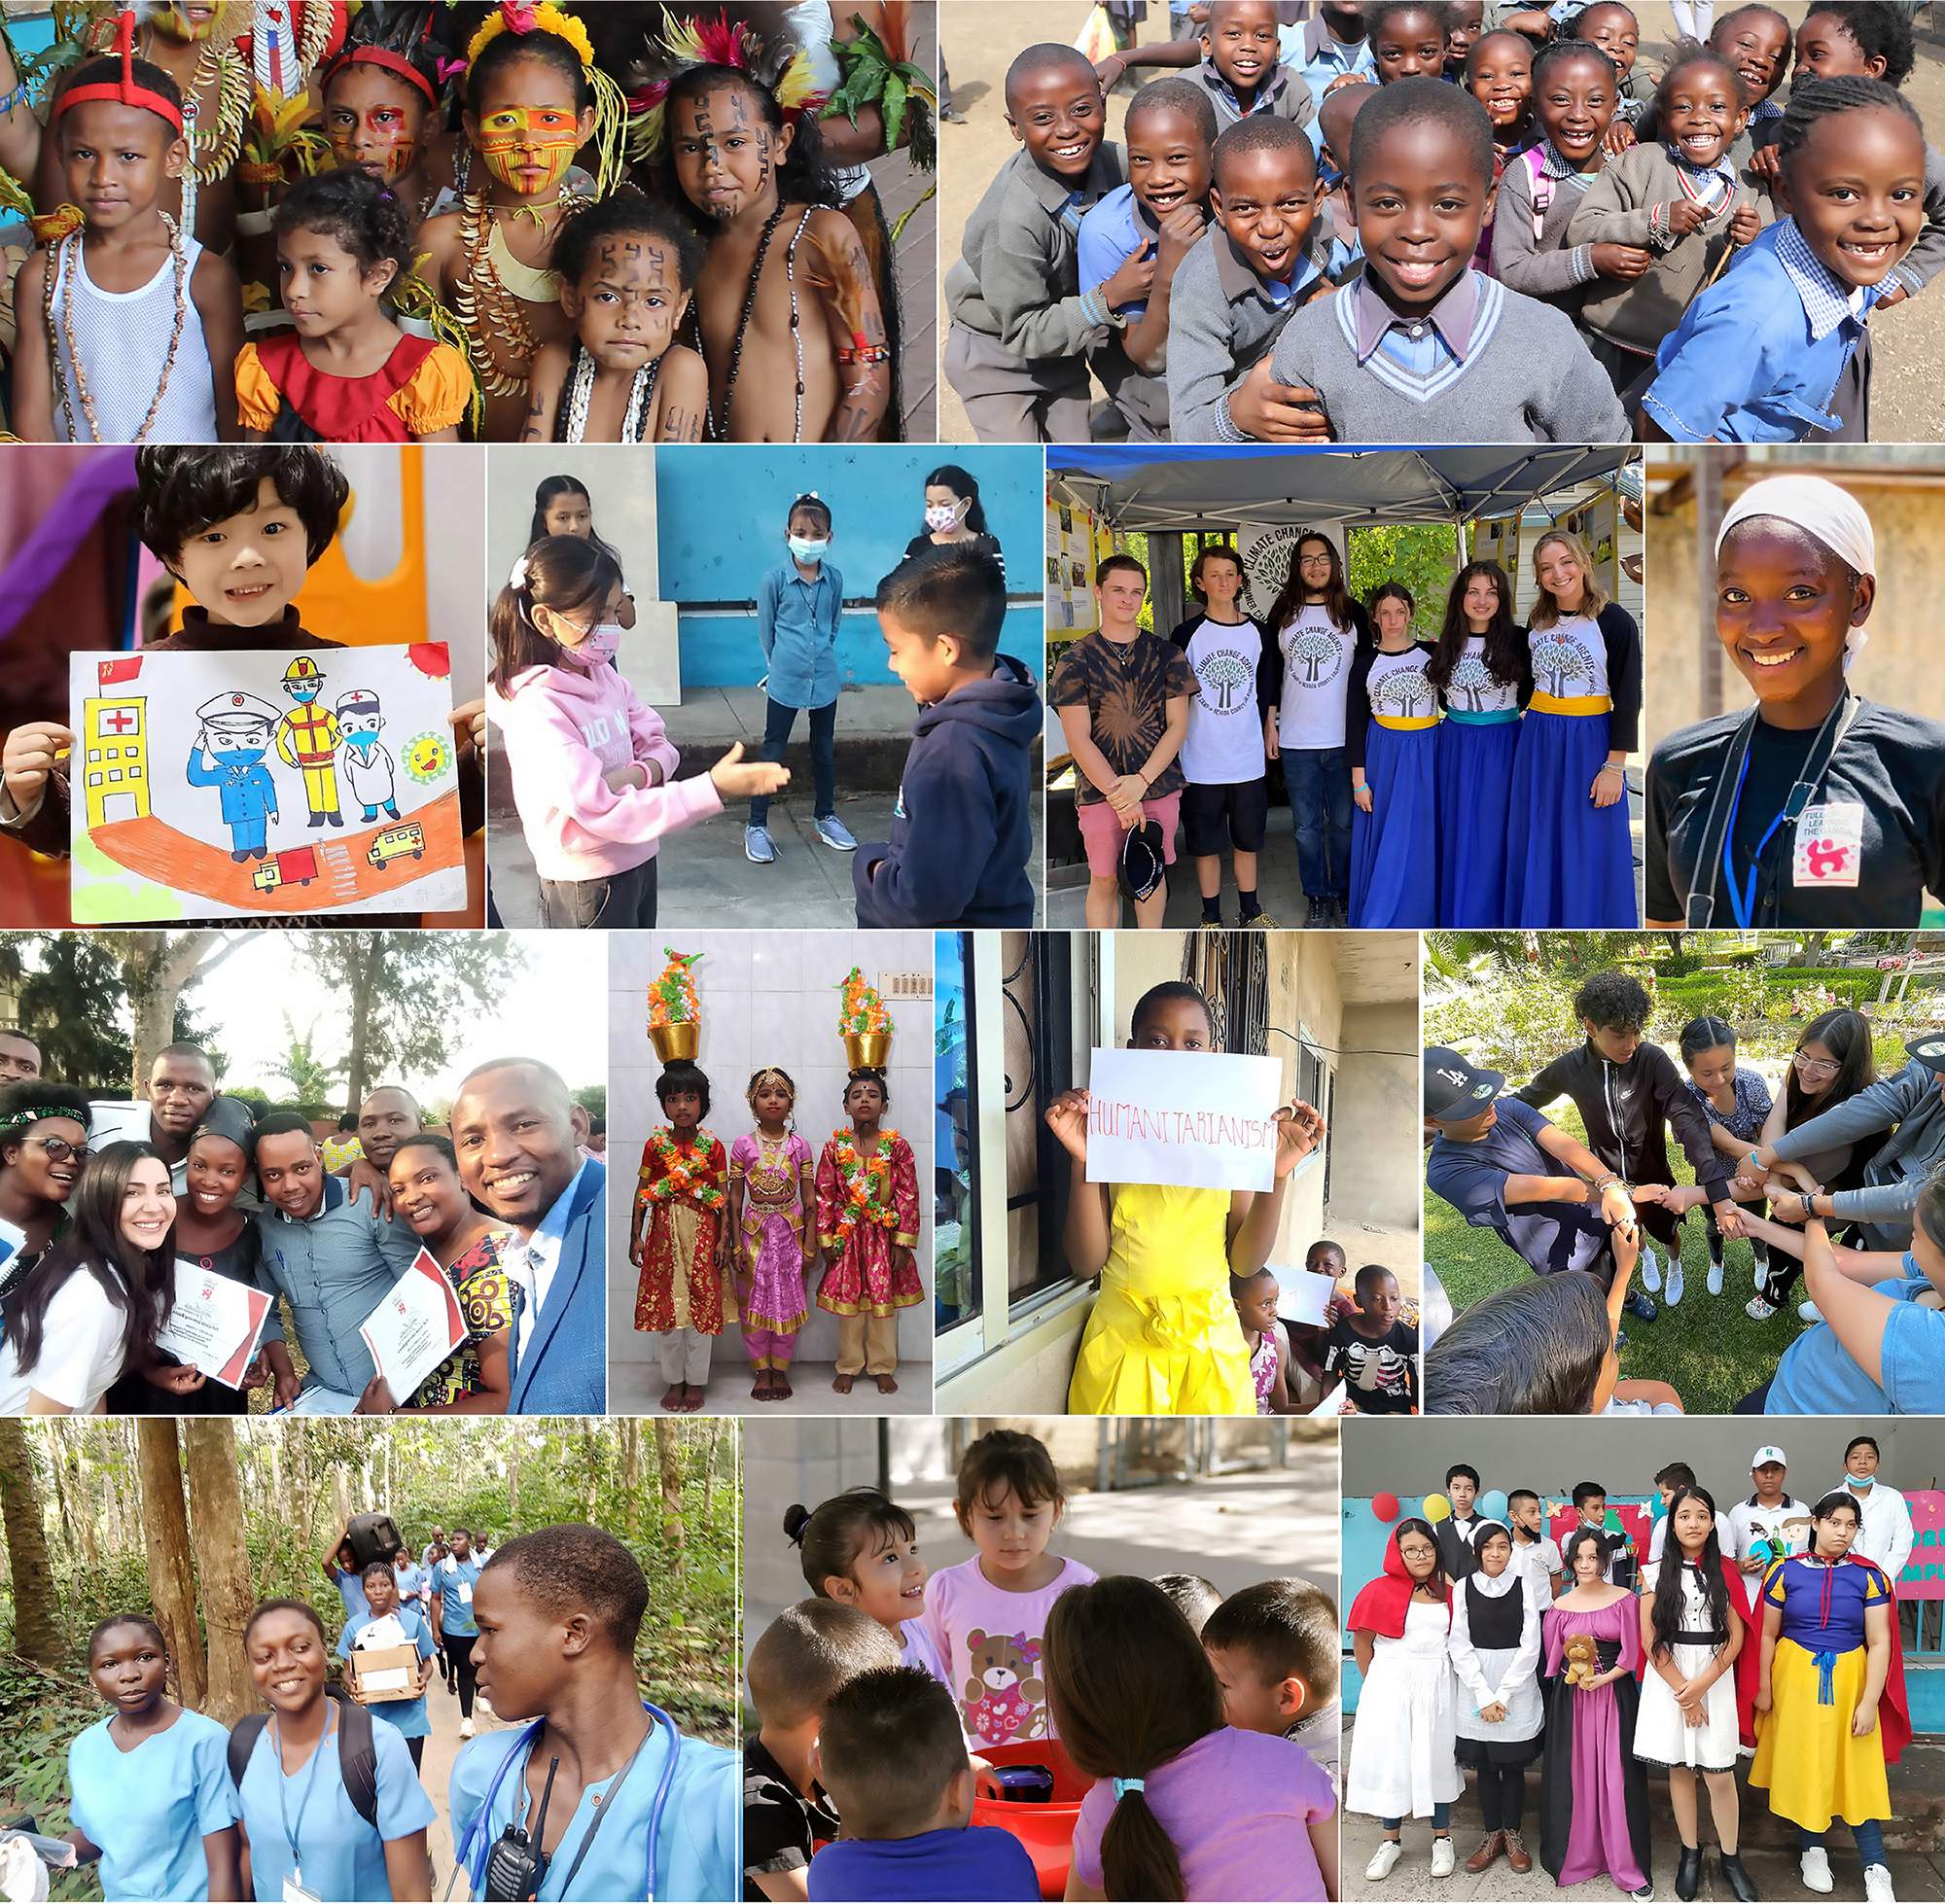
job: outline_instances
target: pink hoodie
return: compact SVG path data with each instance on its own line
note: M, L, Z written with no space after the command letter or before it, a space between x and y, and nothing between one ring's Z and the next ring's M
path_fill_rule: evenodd
M574 665L532 667L513 679L510 693L490 690L490 715L503 733L515 802L540 878L556 881L591 880L632 869L654 856L658 838L722 812L724 802L708 775L643 789L610 792L603 776L634 761L657 764L666 782L680 762L659 717L640 701L619 671L606 661L587 672Z

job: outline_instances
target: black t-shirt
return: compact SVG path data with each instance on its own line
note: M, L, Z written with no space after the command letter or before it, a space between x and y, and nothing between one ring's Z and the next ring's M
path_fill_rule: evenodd
M1945 893L1945 723L1861 701L1819 789L1818 801L1853 828L1856 843L1847 857L1818 852L1800 829L1780 826L1759 857L1752 925L1835 929L1917 927L1926 891ZM1645 780L1645 916L1655 920L1684 920L1690 888L1716 893L1714 926L1727 930L1736 924L1722 871L1698 866L1710 809L1745 713L1739 711L1678 730L1654 750ZM1756 846L1787 798L1816 739L1815 730L1786 730L1756 722L1731 844L1737 878L1747 882ZM1852 835L1836 824L1824 829L1831 846L1841 849ZM1797 847L1809 846L1799 879Z
M1003 581L1006 573L1005 557L998 540L989 534L975 533L968 546L993 557L998 563ZM930 548L948 545L938 545L934 542L929 531L923 531L907 544L904 553L908 559Z
M754 1882L755 1874L775 1875L806 1868L818 1846L836 1840L840 1828L834 1809L819 1786L814 1804L806 1804L761 1740L752 1735L744 1743L743 1816L743 1899L761 1901L765 1895Z
M1418 1332L1401 1322L1395 1322L1385 1336L1373 1339L1358 1332L1349 1317L1342 1317L1330 1327L1324 1342L1324 1363L1326 1376L1341 1376L1347 1385L1348 1396L1362 1413L1410 1413L1415 1409Z

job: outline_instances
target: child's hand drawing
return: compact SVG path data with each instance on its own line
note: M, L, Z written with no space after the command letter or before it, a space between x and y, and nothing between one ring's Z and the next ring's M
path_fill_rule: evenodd
M725 800L773 793L789 784L790 772L780 764L762 761L745 762L743 743L737 742L710 770L709 775L718 792Z
M1049 1105L1044 1114L1045 1122L1057 1140L1076 1161L1085 1164L1087 1152L1087 1131L1091 1101L1087 1089L1072 1088L1059 1094Z
M55 761L72 751L77 738L71 730L55 722L25 723L10 731L0 752L0 776L17 810L24 814L38 804Z
M1276 1177L1280 1180L1288 1176L1299 1161L1317 1147L1326 1134L1326 1124L1316 1109L1305 1102L1298 1101L1288 1107L1280 1108L1277 1113L1277 1152L1275 1162Z

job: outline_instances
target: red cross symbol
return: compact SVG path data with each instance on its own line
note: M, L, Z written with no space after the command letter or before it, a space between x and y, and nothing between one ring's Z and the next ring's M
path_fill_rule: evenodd
M103 715L99 725L107 732L119 734L133 730L138 725L138 718L130 709L117 708Z

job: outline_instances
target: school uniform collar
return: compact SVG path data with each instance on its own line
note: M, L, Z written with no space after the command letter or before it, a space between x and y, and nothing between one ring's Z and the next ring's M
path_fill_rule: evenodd
M1467 269L1425 317L1407 319L1392 308L1377 291L1368 273L1361 274L1355 287L1344 293L1354 300L1355 354L1361 366L1377 351L1391 328L1402 329L1409 335L1422 335L1422 327L1429 322L1436 331L1457 359L1463 362L1469 352L1478 306L1478 288L1473 271Z
M1028 192L1050 217L1057 218L1075 201L1091 204L1122 181L1113 171L1106 157L1107 148L1105 140L1092 155L1087 171L1080 180L1072 183L1045 170L1024 151L1016 156L1021 177Z
M281 1221L294 1224L315 1222L327 1214L344 1205L347 1199L347 1190L344 1181L327 1173L324 1182L323 1195L318 1209L306 1217L295 1217L280 1207L266 1201L265 1206Z
M1259 83L1254 103L1246 113L1233 87L1216 67L1212 57L1205 56L1197 70L1206 88L1227 102L1240 118L1271 110L1291 82L1290 69L1282 63L1277 64L1268 78Z
M1291 298L1280 300L1272 297L1268 285L1241 254L1220 226L1213 226L1211 240L1220 287L1225 300L1233 305L1254 296L1268 304L1288 303L1321 275L1307 248L1297 253L1290 281Z
M1541 176L1557 181L1578 176L1583 178L1583 183L1591 183L1593 174L1582 175L1557 149L1550 138L1542 138L1534 149L1538 153L1538 169Z
M1348 69L1371 53L1369 33L1350 43L1337 39L1322 15L1318 13L1305 22L1301 47L1303 63L1307 65L1327 59Z
M1671 143L1663 141L1662 150L1677 171L1695 181L1719 180L1731 195L1738 190L1740 182L1737 171L1724 155L1712 164L1700 164L1690 159Z
M1802 300L1814 341L1819 341L1838 329L1847 318L1861 318L1872 302L1875 287L1848 287L1814 254L1792 218L1786 218L1777 222L1775 247L1777 258Z

